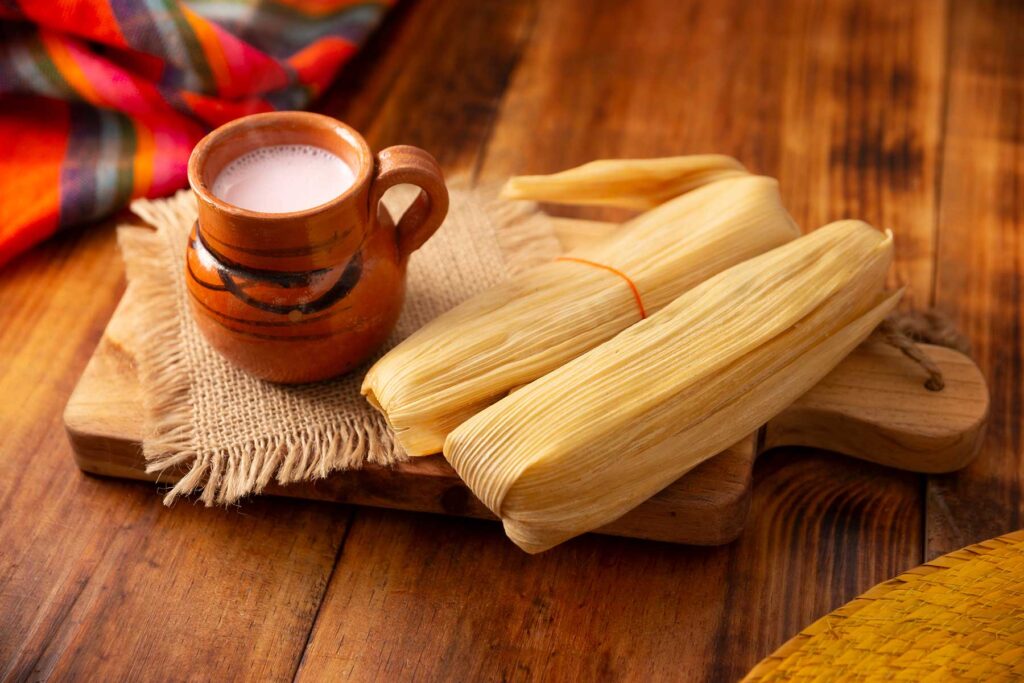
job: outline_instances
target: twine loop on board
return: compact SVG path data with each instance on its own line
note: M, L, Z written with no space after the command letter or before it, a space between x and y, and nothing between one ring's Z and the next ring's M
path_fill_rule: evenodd
M924 369L928 376L924 386L931 391L941 391L946 386L943 375L937 364L917 344L929 344L947 347L966 354L970 354L970 345L966 338L945 314L935 310L923 311L899 312L891 315L879 325L878 332L884 341L901 352Z

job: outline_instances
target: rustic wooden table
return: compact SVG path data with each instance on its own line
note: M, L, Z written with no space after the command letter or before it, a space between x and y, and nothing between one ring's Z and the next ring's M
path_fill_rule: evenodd
M1024 231L1024 5L1013 0L730 1L427 0L403 3L319 108L361 128L376 148L403 141L433 150L448 171L495 179L514 172L549 172L595 158L717 151L733 154L757 171L779 177L789 208L804 227L856 215L897 233L895 280L910 287L907 304L943 308L968 334L994 393L989 438L977 463L956 476L922 477L818 452L775 452L759 461L751 522L740 540L725 548L694 548L599 537L580 538L537 558L520 553L492 523L265 498L225 511L182 503L166 510L152 485L84 477L75 468L61 425L61 411L125 285L111 221L49 241L0 272L0 678L87 677L93 680L366 679L467 680L526 679L733 680L809 622L868 588L933 556L1022 526L1022 401Z

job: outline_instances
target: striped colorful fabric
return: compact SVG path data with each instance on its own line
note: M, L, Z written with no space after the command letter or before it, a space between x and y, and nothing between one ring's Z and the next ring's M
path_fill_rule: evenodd
M391 1L309 0L0 0L0 264L60 229L102 218L135 197L164 195L186 184L186 162L194 144L211 128L242 115L270 110L303 108L321 93L386 11Z

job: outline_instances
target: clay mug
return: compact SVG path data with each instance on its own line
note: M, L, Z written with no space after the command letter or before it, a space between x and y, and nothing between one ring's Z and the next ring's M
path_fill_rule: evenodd
M197 199L198 216L188 243L185 275L195 321L205 338L226 358L254 376L275 382L296 383L326 379L350 370L373 353L391 333L403 304L407 258L439 228L448 209L448 195L441 171L433 157L419 148L401 145L388 148L374 155L361 135L349 126L326 116L304 112L279 112L246 116L214 130L196 145L188 164L188 179ZM239 208L216 197L210 189L218 173L234 159L257 148L272 145L312 145L328 150L348 163L356 182L328 202L310 209L285 213L263 213ZM408 183L421 187L420 193L396 224L379 200L391 186Z

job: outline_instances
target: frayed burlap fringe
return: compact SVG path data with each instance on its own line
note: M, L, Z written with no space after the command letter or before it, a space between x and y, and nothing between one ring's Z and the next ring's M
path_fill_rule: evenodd
M360 467L365 463L389 465L405 458L382 418L359 396L358 389L365 367L339 380L298 387L284 387L254 380L224 361L203 341L190 316L183 273L186 236L196 216L194 199L188 190L164 200L137 200L131 210L156 230L127 226L119 230L119 241L126 264L138 350L136 359L143 393L146 428L143 447L148 472L181 475L163 499L168 506L178 497L201 490L199 497L206 505L231 504L250 494L260 494L271 481L283 484L320 479L335 471ZM469 190L458 180L452 182L452 211L444 227L411 259L406 307L387 349L422 325L473 294L504 279L509 274L553 258L560 249L549 221L529 203L507 204L493 201L494 189ZM399 194L387 201L402 208L411 196Z

